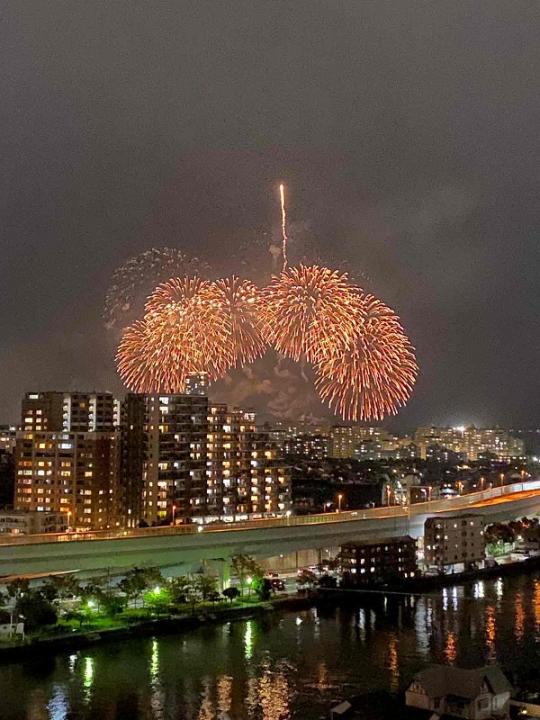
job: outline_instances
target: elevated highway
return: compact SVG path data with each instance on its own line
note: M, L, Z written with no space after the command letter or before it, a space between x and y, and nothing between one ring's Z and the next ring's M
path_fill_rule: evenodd
M0 536L0 576L76 571L93 574L107 570L118 572L135 565L158 566L175 574L188 571L205 560L226 564L230 556L242 553L252 555L262 560L273 559L279 565L278 558L309 551L336 548L344 542L376 537L382 539L397 535L409 534L417 538L422 536L425 519L433 514L474 512L484 516L487 522L513 519L540 514L540 481L536 480L492 489L455 498L421 503L406 507L387 507L310 516L258 520L231 524L214 524L203 527L192 525L77 534L14 536Z

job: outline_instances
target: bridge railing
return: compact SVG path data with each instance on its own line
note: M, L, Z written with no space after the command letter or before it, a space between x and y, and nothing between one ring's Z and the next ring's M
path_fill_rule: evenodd
M496 487L443 500L431 500L406 506L399 505L312 515L256 519L229 523L219 522L202 525L194 523L185 525L163 526L149 528L117 529L100 531L52 533L29 535L20 535L0 534L0 546L19 545L28 545L48 543L137 538L160 536L193 535L200 533L226 532L261 528L288 527L356 521L361 520L374 520L387 517L409 516L451 511L512 494L540 489L540 479Z

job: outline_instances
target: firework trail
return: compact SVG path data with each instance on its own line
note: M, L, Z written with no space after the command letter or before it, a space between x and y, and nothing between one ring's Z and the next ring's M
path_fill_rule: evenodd
M114 272L106 295L103 314L103 320L107 329L124 326L141 313L147 296L158 284L167 280L172 277L187 275L206 275L211 271L207 265L196 258L190 258L177 248L164 247L153 248L130 258Z
M371 295L362 296L363 318L359 331L347 347L335 347L332 352L320 357L315 365L316 379L315 383L320 396L336 414L349 421L368 420L381 420L388 415L393 415L409 400L417 375L418 369L413 348L402 327L397 316L391 309Z
M281 219L282 243L282 251L283 265L282 270L285 271L287 267L288 263L287 248L288 238L286 230L287 220L285 202L285 187L282 182L279 187L280 193Z

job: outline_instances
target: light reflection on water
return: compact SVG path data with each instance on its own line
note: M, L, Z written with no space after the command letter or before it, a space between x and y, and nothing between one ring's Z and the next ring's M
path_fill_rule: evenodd
M33 658L24 663L0 666L0 716L15 720L92 720L99 717L108 720L315 720L325 713L329 705L343 697L375 689L401 690L414 672L430 661L469 665L498 660L517 679L540 689L540 624L540 577L521 577L471 584L421 596L368 596L355 607L321 608L288 614L272 613L262 618L206 627L180 635L135 639L95 647L77 653Z

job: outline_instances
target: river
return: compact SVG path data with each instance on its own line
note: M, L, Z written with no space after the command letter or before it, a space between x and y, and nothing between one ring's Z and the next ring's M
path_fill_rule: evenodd
M295 718L314 720L324 715L332 702L347 696L375 689L402 690L416 670L433 661L469 666L497 660L518 681L540 686L540 574L473 583L422 596L367 596L355 606L281 614L273 612L260 619L208 626L181 634L103 644L71 654L58 654L18 663L0 665L0 719L5 720L284 720Z

